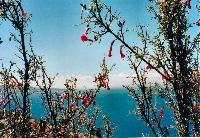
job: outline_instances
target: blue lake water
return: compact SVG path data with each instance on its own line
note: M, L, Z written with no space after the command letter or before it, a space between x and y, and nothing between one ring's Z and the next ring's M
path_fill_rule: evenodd
M112 135L115 137L143 137L142 132L146 137L148 133L150 136L154 136L151 132L150 130L143 121L139 121L137 116L133 114L129 115L129 110L132 110L136 108L136 105L134 99L132 99L131 95L127 90L123 89L112 89L108 91L104 89L102 89L96 98L96 102L98 103L98 106L102 107L102 111L104 115L105 115L109 118L111 122L115 122L115 127L116 125L117 131ZM41 103L40 94L32 94L31 96L32 102L32 106L31 110L32 114L32 117L36 118L40 118L41 116L45 116L45 110ZM164 112L163 122L162 123L166 124L170 122L171 122L170 111L169 109L165 109ZM162 104L161 104L157 106L161 106L158 109L162 107L163 102ZM60 92L64 92L61 89ZM98 125L98 120L97 123Z

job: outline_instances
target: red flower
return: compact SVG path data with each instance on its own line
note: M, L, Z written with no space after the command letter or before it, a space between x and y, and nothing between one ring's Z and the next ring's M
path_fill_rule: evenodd
M27 12L26 11L22 11L22 15L24 18L27 14Z
M64 103L64 99L61 99L60 102Z
M197 111L197 105L195 101L193 103L193 107L194 111Z
M87 108L88 104L89 96L88 98L87 94L83 99L83 103Z
M187 4L189 9L191 9L190 0L187 0Z
M199 19L194 23L199 26L200 26L200 19Z
M67 99L68 98L68 94L64 93L63 94L64 99Z
M158 118L161 119L162 119L164 110L164 106L162 109L161 107L160 113Z
M163 71L164 75L167 75L167 71L164 69Z
M32 123L31 127L34 129L38 126L37 125L36 123Z
M163 74L165 75L162 75L162 79L164 79L168 78L167 73L167 72L164 68L163 70Z
M69 108L72 109L74 105L75 101L73 103L72 101L69 105Z
M11 100L7 101L4 105L3 108L7 107L6 106L10 101Z
M195 24L196 22L196 24L200 22L200 19L197 19L199 20L196 20Z
M110 88L108 84L108 81L107 83L107 90L110 90Z
M147 64L146 69L150 69L150 70L154 68L150 65L148 65Z
M84 43L84 41L88 41L88 38L84 33L81 37L81 39Z
M24 85L15 78L13 79L12 80L13 86L17 86L22 87L20 86Z
M124 58L125 56L122 51L122 46L120 46L120 54L121 58Z
M22 112L20 111L23 109L20 108L18 109L16 109L16 113Z
M78 110L80 108L77 106L75 106L74 110Z
M63 97L64 99L63 100L67 98L68 96L69 95L64 92L63 94L57 94L57 97Z
M89 31L88 25L85 29L84 33L85 37L88 33L88 29Z
M96 82L98 79L99 78L95 77L93 82Z
M2 105L3 101L4 103L7 97L6 95L0 102L0 105Z
M111 55L112 49L112 45L111 45L108 53L108 57L109 57L113 56Z
M197 137L196 132L195 130L193 136L196 137Z
M79 109L78 105L78 101L77 100L75 108L74 109L74 110L78 110Z
M65 128L63 127L61 127L61 131L65 131Z
M92 118L88 120L90 121L88 122L93 123L93 119Z
M22 83L18 82L17 81L17 86L21 87L22 85Z
M99 85L102 87L106 88L106 82L103 82Z
M81 99L82 95L81 93L77 98L77 99Z

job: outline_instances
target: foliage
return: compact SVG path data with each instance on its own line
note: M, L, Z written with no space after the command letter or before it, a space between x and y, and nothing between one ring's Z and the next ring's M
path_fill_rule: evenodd
M125 88L131 93L137 103L137 108L135 111L151 130L155 136L168 136L172 135L170 129L177 131L177 136L200 136L199 123L199 77L198 79L199 71L199 61L198 57L199 53L199 48L200 32L194 38L187 32L193 26L188 19L189 13L189 9L191 9L190 0L185 1L175 0L148 0L152 3L147 8L148 11L153 14L152 19L157 20L158 25L157 32L152 33L148 31L149 26L145 26L140 24L137 27L136 32L141 41L142 46L137 45L136 43L130 44L125 41L126 33L132 30L124 27L127 20L121 20L120 14L117 10L115 11L109 6L99 0L91 0L89 5L81 4L82 8L81 17L83 20L82 24L87 25L89 31L85 35L87 38L87 34L94 37L94 39L90 40L90 44L97 42L101 42L102 37L110 33L114 38L110 45L112 46L114 41L120 42L122 46L126 48L127 52L126 57L129 62L130 68L134 70L136 75L132 78L133 86L122 86ZM156 82L156 83L147 82L147 75L149 70L154 69L161 76L163 80L161 84ZM163 113L166 108L170 109L173 115L173 120L176 125L170 124L166 125L162 124L163 117ZM164 106L160 110L155 106L157 101L153 98L157 95L163 99L163 103L158 103ZM88 15L83 19L83 10L88 10ZM118 26L118 30L113 30L112 26ZM192 10L197 10L199 13L199 7L197 6ZM193 27L194 28L199 25L198 20ZM110 49L108 56L111 57L111 51ZM146 68L141 65L145 63L146 64ZM197 0L197 5L200 3ZM152 52L149 51L150 48Z

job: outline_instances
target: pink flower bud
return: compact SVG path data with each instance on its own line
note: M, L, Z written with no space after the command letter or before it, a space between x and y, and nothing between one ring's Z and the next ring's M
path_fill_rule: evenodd
M122 46L120 46L120 57L122 58L126 57L125 56L122 51Z
M112 45L111 45L108 53L108 57L111 57L112 56L111 51L112 53Z
M75 101L73 103L72 101L69 105L69 108L72 109L74 105Z
M27 12L26 11L22 11L22 15L24 18L27 14Z
M197 111L197 105L195 101L193 103L193 107L194 111Z
M64 99L61 99L60 102L64 103Z
M147 64L146 69L150 69L150 70L154 68L150 65L148 65Z
M88 38L84 33L81 37L81 39L84 43L84 41L88 41Z
M0 102L0 105L2 105L3 101L4 103L7 97L6 95Z
M77 106L75 106L74 110L78 110L80 108Z
M190 0L187 0L187 5L189 9L191 9Z

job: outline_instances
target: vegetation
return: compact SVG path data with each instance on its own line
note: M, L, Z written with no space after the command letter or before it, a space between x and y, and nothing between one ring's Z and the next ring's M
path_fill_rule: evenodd
M13 41L17 43L17 49L20 54L15 54L21 61L23 65L22 69L20 66L11 60L9 68L2 66L0 73L0 77L2 85L1 94L3 95L0 104L1 108L0 132L0 137L93 137L112 136L112 133L115 131L113 127L114 123L109 121L107 117L101 113L101 109L96 104L96 96L102 87L109 89L108 85L108 75L114 66L114 64L109 70L106 64L105 57L100 66L102 70L96 78L96 88L92 89L79 90L76 86L77 79L75 78L66 79L65 90L61 93L56 92L52 88L55 78L48 75L45 66L43 59L43 56L38 56L34 51L31 36L33 32L26 29L31 19L32 15L26 12L21 5L21 1L15 0L6 1L2 0L0 2L0 18L2 19L2 23L7 22L11 23L16 32L10 32L10 36L8 36L9 41ZM32 118L31 113L32 102L31 101L31 95L40 91L43 106L44 106L47 114L39 120ZM103 119L103 126L96 126L96 120L98 119L98 115L101 115ZM36 83L37 88L30 87L32 83ZM4 43L2 39L0 43Z
M152 14L152 19L157 21L158 25L157 32L150 32L151 25L137 25L136 33L141 40L141 44L126 42L126 35L133 29L125 28L126 20L120 18L120 13L98 0L91 0L89 5L81 3L81 13L80 18L84 20L81 24L87 27L81 37L81 41L89 41L89 45L97 42L101 43L103 36L110 34L113 36L108 53L108 57L112 58L112 48L117 42L122 44L119 47L120 58L126 58L135 74L132 78L132 85L123 85L132 95L137 104L137 108L130 112L139 116L139 119L145 122L155 136L171 136L176 131L176 136L200 136L199 123L200 116L199 111L200 96L199 95L199 52L200 32L195 36L191 36L188 32L189 29L194 29L200 25L200 20L197 20L194 24L189 21L189 11L191 8L199 13L200 6L191 7L190 0L149 0L150 6L147 6L147 10ZM15 0L0 0L0 16L2 23L7 22L11 23L16 32L10 32L9 40L18 43L17 49L20 53L15 55L23 62L23 67L19 67L15 62L10 61L10 65L7 69L3 64L0 74L2 86L1 92L3 96L0 102L1 109L0 112L0 136L4 137L94 137L111 136L115 130L113 127L114 123L109 121L107 117L101 113L101 109L96 104L96 96L102 88L110 89L109 84L109 74L114 66L113 64L109 70L104 57L100 66L102 70L97 76L93 76L96 84L96 88L92 89L79 90L76 86L77 78L66 79L65 89L61 94L52 89L55 77L48 76L42 56L38 56L34 51L31 36L33 32L26 29L31 19L31 14L27 13L21 4L21 1ZM32 118L31 113L31 95L36 92L40 91L42 101L46 111L46 115L39 120ZM153 83L147 81L148 73L151 69L156 71L163 79L162 83L157 82ZM174 124L163 124L164 119L163 114L168 107L173 116ZM103 116L103 127L95 125L99 115ZM158 103L164 107L160 108L157 103L156 97L162 98L163 103ZM36 83L37 88L31 88L31 83ZM88 15L83 15L83 10L88 10ZM117 26L118 30L113 30L111 26ZM88 39L88 34L94 37ZM0 38L0 44L4 42ZM126 54L122 50L126 49Z
M197 28L199 25L199 19L194 23L188 20L190 15L189 10L191 9L190 0L149 0L150 3L147 9L153 15L152 19L157 21L158 27L156 32L149 32L150 25L148 26L139 24L137 27L136 32L141 41L140 45L133 42L130 43L126 42L126 37L128 32L132 31L130 28L125 28L126 20L121 19L120 14L117 10L114 10L109 6L99 0L91 0L89 5L85 4L81 4L82 9L80 15L83 20L82 24L87 26L86 31L81 37L81 41L90 41L90 44L97 42L101 43L101 41L105 35L111 34L113 38L110 45L110 49L108 53L108 57L112 57L112 47L116 41L121 42L120 51L121 58L126 58L129 63L131 69L133 69L136 75L132 79L132 86L123 85L123 87L131 93L137 103L137 108L132 112L136 114L143 120L152 131L155 136L172 136L171 129L177 131L177 136L185 137L192 136L200 136L199 123L199 84L199 52L200 32L194 37L189 34L187 30ZM157 83L147 82L147 75L150 69L154 69L162 77L163 81L162 83ZM174 117L172 119L175 125L171 124L166 125L162 124L164 108L169 108ZM163 99L163 103L158 103L164 106L160 110L156 106L156 101L155 96L159 96ZM199 1L197 1L197 7L191 7L199 13L200 9L199 5ZM122 53L122 48L126 48L126 55ZM83 11L88 9L88 14L84 16ZM94 36L94 39L89 39L86 35ZM114 30L112 26L118 26L118 29ZM146 64L146 67L141 65Z

